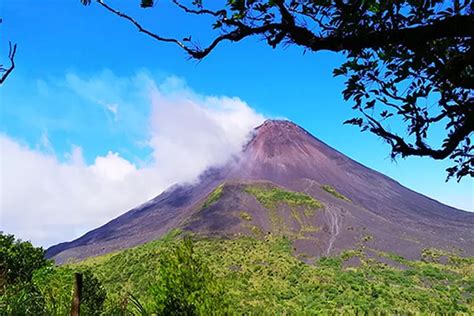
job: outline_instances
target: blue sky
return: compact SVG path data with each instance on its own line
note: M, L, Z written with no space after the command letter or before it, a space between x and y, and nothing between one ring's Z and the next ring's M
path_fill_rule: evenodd
M189 179L206 166L224 159L217 154L227 147L237 148L246 129L266 118L287 118L297 123L328 144L352 158L395 179L410 188L450 205L469 210L474 210L473 179L445 183L447 163L420 158L399 159L394 163L389 157L389 148L373 135L359 132L355 127L341 125L352 115L351 104L342 100L343 78L332 78L332 70L343 61L343 56L332 53L305 53L298 47L271 49L258 39L250 39L238 44L223 44L201 62L189 61L183 52L173 45L157 42L137 32L130 24L113 16L97 5L82 6L79 0L61 1L4 0L0 2L0 15L3 19L0 29L0 56L4 61L8 38L18 43L17 68L0 90L0 112L2 144L2 155L11 157L2 167L1 198L1 228L45 246L74 237L108 220L163 189L172 182ZM184 37L190 35L189 30L205 44L210 38L206 21L183 16L163 0L154 9L140 10L137 0L124 5L118 1L110 1L162 35ZM65 198L79 206L63 214ZM84 203L83 196L93 187L98 195ZM189 170L176 170L176 160L189 165ZM194 154L190 152L196 142L201 148L210 150ZM135 188L148 188L132 193L126 182L133 183ZM114 200L118 194L125 197L109 204L100 200ZM14 162L24 161L31 169L19 165ZM92 184L87 172L93 172L95 179ZM20 185L20 179L27 179L28 185ZM195 155L196 160L188 161L186 157ZM198 136L209 141L200 144ZM161 102L162 107L154 107L154 103ZM70 216L83 211L83 216ZM105 190L104 185L114 189Z

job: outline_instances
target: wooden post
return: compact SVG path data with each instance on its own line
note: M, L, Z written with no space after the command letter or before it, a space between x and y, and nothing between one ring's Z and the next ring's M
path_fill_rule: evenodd
M75 273L74 288L72 301L71 308L71 316L79 316L80 314L80 307L82 292L82 285L83 281L82 274L80 273Z

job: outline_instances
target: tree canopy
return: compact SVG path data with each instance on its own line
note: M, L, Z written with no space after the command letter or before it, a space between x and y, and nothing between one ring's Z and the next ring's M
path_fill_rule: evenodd
M197 0L186 1L170 0L187 14L211 17L213 22L209 27L211 32L215 32L215 38L206 46L201 46L192 34L182 34L172 38L162 36L144 27L133 17L114 8L103 0L96 0L104 9L131 23L142 33L158 41L173 43L185 51L191 59L203 59L225 41L236 42L255 36L261 37L273 48L289 45L299 45L305 53L326 50L343 53L347 60L333 72L335 76L347 77L343 94L344 100L352 102L357 115L343 123L355 125L380 137L391 146L391 157L423 156L438 160L450 159L452 166L447 169L449 179L452 175L459 180L466 176L474 176L474 156L470 138L474 128L474 85L473 66L474 4L470 1L415 0L389 1L367 0L346 1L342 0L231 0L221 2ZM141 0L140 5L144 8L158 7L153 0ZM82 4L89 5L92 0L81 0Z
M25 282L30 282L35 271L45 266L49 265L49 261L45 259L44 255L45 253L44 249L40 247L38 248L33 246L30 242L26 241L16 240L13 235L4 234L0 231L0 291L1 293L1 288L9 284Z
M52 261L45 258L45 252L43 248L33 246L30 242L17 239L12 235L0 232L0 315L65 315L69 313L71 302L71 294L74 270L66 267L62 268L54 266ZM100 315L107 295L101 283L89 269L80 269L84 277L81 310L85 315Z

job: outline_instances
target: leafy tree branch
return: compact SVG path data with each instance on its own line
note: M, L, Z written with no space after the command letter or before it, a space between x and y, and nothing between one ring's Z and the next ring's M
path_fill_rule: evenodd
M415 1L411 0L395 1L360 0L353 1L333 0L228 0L220 3L198 0L187 2L171 0L178 8L191 15L206 16L213 18L210 32L216 32L215 37L203 47L188 34L180 39L163 37L145 28L131 16L117 10L102 0L95 1L106 10L131 23L141 32L158 41L174 43L186 52L190 58L203 59L225 41L236 42L255 36L263 38L273 49L285 45L296 45L311 53L325 50L343 53L347 59L340 67L334 70L334 75L347 77L343 98L354 103L353 107L360 115L346 121L380 137L390 145L392 158L414 156L428 157L438 160L450 159L452 166L447 169L448 177L456 177L458 181L466 176L474 176L474 148L471 144L470 138L474 129L473 115L474 93L474 14L474 4L470 1ZM152 8L156 4L151 0L142 0L140 4L142 8ZM92 0L81 0L84 5L90 4Z

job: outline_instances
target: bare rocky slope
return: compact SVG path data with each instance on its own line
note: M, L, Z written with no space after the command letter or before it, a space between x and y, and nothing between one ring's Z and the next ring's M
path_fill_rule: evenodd
M241 155L223 167L211 169L205 172L196 184L174 186L147 203L129 211L106 224L73 241L59 244L47 249L47 255L60 263L108 253L131 247L159 238L174 228L193 231L202 235L232 237L240 234L251 235L259 238L269 233L288 236L292 240L297 254L307 257L312 257L332 254L364 243L371 248L398 253L409 258L419 257L421 249L432 247L453 251L461 251L465 255L474 256L474 214L447 206L404 187L395 181L354 161L320 141L292 122L270 120L255 129L253 137L243 150Z

